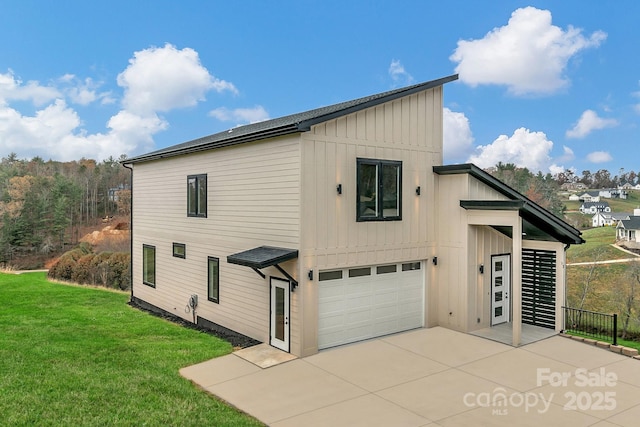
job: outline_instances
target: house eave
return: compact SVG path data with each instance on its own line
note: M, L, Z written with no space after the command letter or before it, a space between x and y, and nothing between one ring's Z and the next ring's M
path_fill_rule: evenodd
M128 159L122 161L121 164L132 164L173 157L260 140L310 131L312 126L340 117L404 97L440 86L458 79L458 74L449 76L389 91L303 112L248 125L242 126L172 146Z
M524 202L522 208L519 208L522 217L526 219L539 228L546 231L555 238L560 241L567 244L580 244L586 242L581 237L581 232L555 216L545 209L541 207L517 191L473 164L464 164L433 166L433 172L439 175L445 175L468 174L493 189L507 197L513 201L520 201ZM489 204L494 201L481 201L485 204ZM510 208L515 210L515 205Z

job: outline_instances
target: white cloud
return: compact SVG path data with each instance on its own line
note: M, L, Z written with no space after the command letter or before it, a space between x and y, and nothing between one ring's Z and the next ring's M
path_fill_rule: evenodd
M565 167L561 166L559 166L554 163L555 164L550 165L549 167L549 171L552 175L556 175L565 171L566 169Z
M617 126L618 124L617 120L613 119L604 119L599 117L595 111L591 110L585 110L572 129L566 131L566 138L584 138L593 131L596 130Z
M458 112L454 112L445 107L443 110L443 124L444 154L445 163L455 163L467 158L471 152L474 140L470 127L468 118L462 113Z
M72 74L66 74L58 79L64 87L63 89L64 93L73 103L86 106L97 100L101 100L101 104L110 104L115 102L110 92L100 92L96 91L104 84L100 82L95 82L90 78L85 78L83 81Z
M570 162L571 161L575 159L575 155L573 150L567 146L563 146L563 155L555 161L562 163Z
M52 81L58 86L44 86L32 81L25 83L14 77L12 72L0 76L0 157L15 151L21 159L36 156L64 161L85 157L101 160L110 156L129 155L154 149L153 135L168 128L169 123L157 113L195 105L210 91L238 93L233 84L213 77L200 63L197 52L188 48L180 50L168 44L163 48L152 48L136 52L126 68L118 77L118 84L124 87L123 108L106 122L104 132L89 133L82 127L83 123L78 114L68 103L86 106L98 102L102 104L114 103L117 99L110 91L99 92L103 84L90 78L81 79L73 74L66 74ZM15 101L29 101L38 106L44 106L31 115L24 115L10 104ZM250 120L258 120L268 116L262 107L238 111L238 116Z
M404 67L399 60L392 60L388 70L388 72L394 83L394 85L409 85L414 82L414 78L406 71Z
M235 121L239 123L255 123L267 120L269 119L269 113L261 106L258 105L252 108L240 108L232 110L224 107L217 108L209 112L209 116L213 117L221 121Z
M481 84L489 84L506 85L510 93L515 95L534 94L551 94L568 85L569 81L564 73L569 60L582 50L600 45L606 38L606 33L597 31L587 37L582 35L582 30L570 26L565 30L553 25L551 13L547 10L542 10L531 7L525 7L514 11L506 25L492 30L481 39L475 40L460 40L456 49L449 59L458 63L455 69L461 81L474 87Z
M520 128L515 131L511 137L504 135L500 135L492 144L476 147L476 153L470 156L469 161L482 168L494 166L499 162L506 163L512 163L520 167L525 167L533 171L541 171L546 172L550 170L552 161L550 154L553 147L553 142L548 139L544 132L532 132L528 129Z
M612 156L607 152L601 151L598 151L590 153L587 156L587 160L592 163L604 163L613 160Z
M179 108L190 107L205 99L205 95L210 89L219 92L228 91L237 94L237 90L233 84L213 77L201 63L197 52L189 47L179 50L170 43L161 48L154 47L133 53L134 57L129 60L129 65L117 78L118 85L125 89L123 104L126 110L144 115L154 112L164 112Z
M0 74L0 105L6 105L10 101L31 101L35 106L40 106L61 96L61 94L56 88L49 86L42 86L36 81L30 81L25 84L19 79L16 78L10 69L7 74Z

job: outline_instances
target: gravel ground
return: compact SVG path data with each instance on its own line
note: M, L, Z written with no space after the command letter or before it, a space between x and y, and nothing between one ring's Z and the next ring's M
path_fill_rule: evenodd
M218 325L212 328L206 328L185 320L177 316L164 312L160 312L145 307L133 301L129 301L129 305L140 310L188 328L193 329L215 336L228 342L236 349L247 348L261 343L261 342L231 330Z

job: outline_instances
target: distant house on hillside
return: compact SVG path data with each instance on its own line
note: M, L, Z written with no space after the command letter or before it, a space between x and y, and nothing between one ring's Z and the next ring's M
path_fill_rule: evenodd
M571 194L569 197L569 201L578 201L580 200L578 195L576 194Z
M597 201L599 202L585 202L580 206L579 211L583 214L595 214L599 212L612 212L608 202L604 202Z
M615 213L601 212L597 212L592 218L592 227L612 226L616 226L620 220L628 220L632 214L630 213Z
M599 202L600 200L600 192L598 191L589 191L584 193L579 196L579 200L583 201L584 202Z
M602 198L610 198L608 199L615 198L626 199L627 197L627 193L628 192L623 189L612 188L610 189L603 189L599 190L599 196Z
M580 182L574 182L576 183L571 182L567 182L563 184L562 183L561 189L566 190L574 190L572 191L579 190L584 190L587 188L586 185Z
M625 243L623 245L634 248L640 248L640 209L635 209L633 215L626 219L619 221L617 227L617 241Z

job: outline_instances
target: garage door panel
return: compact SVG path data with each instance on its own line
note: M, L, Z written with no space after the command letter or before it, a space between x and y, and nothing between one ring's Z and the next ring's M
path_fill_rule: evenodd
M318 345L321 349L420 327L424 325L424 274L423 269L403 271L399 263L395 272L376 274L376 267L371 268L371 275L354 277L349 277L348 270L343 270L341 279L319 281L319 334Z

